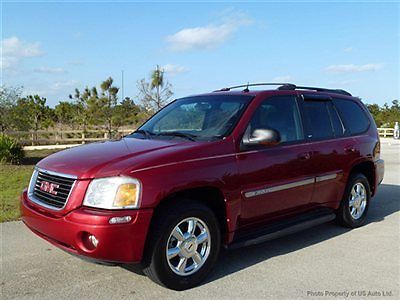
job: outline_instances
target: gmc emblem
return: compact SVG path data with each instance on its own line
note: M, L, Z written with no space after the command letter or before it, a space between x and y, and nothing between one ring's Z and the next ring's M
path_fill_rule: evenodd
M55 195L57 195L57 191L55 189L59 187L59 185L57 184L51 183L47 181L42 181L40 185L40 190L44 191L45 192Z

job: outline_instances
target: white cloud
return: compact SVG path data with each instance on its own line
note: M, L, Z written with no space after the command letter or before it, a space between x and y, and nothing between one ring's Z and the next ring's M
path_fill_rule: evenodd
M21 60L28 58L36 57L44 55L44 52L40 48L40 44L37 42L32 43L21 40L17 37L12 37L1 40L1 44L1 69L11 69L15 67L19 64Z
M184 73L188 71L188 69L186 67L178 65L171 64L167 64L161 67L161 69L166 73L167 73L171 75L175 75L180 73Z
M292 76L288 75L283 75L285 76L278 76L273 78L272 81L273 82L281 83L282 81L282 83L289 82L293 79Z
M65 81L60 81L49 84L43 85L39 87L30 88L28 87L25 89L23 94L26 95L37 94L43 97L46 97L58 95L68 95L72 90L74 88L79 84L79 82L75 80L69 80Z
M56 68L44 67L34 68L34 72L38 73L42 73L55 74L66 73L66 71L62 68Z
M361 65L351 64L331 65L325 68L325 72L326 71L330 73L343 73L362 72L377 71L383 67L383 64L370 63L368 64Z
M198 49L203 50L207 50L214 49L228 40L240 27L251 24L253 22L244 13L236 13L229 16L224 16L219 25L215 24L210 24L205 26L197 27L185 28L172 35L167 36L166 38L169 48L174 51L180 52Z
M74 80L70 80L66 81L56 82L51 85L50 84L50 89L54 91L58 91L67 88L75 87L78 83L78 81Z
M354 48L350 46L343 49L345 52L350 52L354 51Z
M0 69L11 69L18 64L19 60L18 58L14 57L9 57L2 55L0 62Z
M23 41L16 37L10 37L12 38L3 39L2 42L2 47L3 55L9 56L22 57L35 57L40 56L44 54L40 49L40 47L39 43L35 42L36 43L31 43L24 41Z

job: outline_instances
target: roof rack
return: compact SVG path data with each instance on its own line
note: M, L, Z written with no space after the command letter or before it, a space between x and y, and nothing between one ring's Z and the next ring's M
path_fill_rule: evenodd
M290 85L283 85L279 87L278 86L278 90L313 90L319 92L326 92L339 94L348 96L352 96L351 93L348 92L342 89L332 89L315 87L299 86L297 86L293 84L288 84Z
M272 85L279 86L286 86L291 85L295 87L296 86L289 83L251 83L253 84L248 83L248 84L234 86L222 88L223 89L216 90L213 92L226 91L230 91L231 89L235 89L244 87L245 88L244 91L246 92L250 90L248 88L252 86L274 86Z
M230 91L231 89L244 88L243 92L249 92L249 87L254 86L274 86L272 85L278 86L277 90L311 90L319 92L326 92L339 94L348 96L352 96L350 93L344 90L340 89L331 89L315 87L299 86L294 85L296 84L286 83L251 83L253 84L247 83L249 84L240 85L229 87L224 88L214 91L215 92Z

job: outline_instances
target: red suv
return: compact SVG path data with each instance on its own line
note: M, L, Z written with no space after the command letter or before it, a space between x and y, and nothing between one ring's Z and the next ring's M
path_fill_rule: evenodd
M137 130L122 139L89 144L55 153L39 162L34 170L28 189L20 196L23 221L34 233L68 252L98 261L117 263L142 263L144 271L152 280L164 286L179 290L193 287L203 280L216 262L221 246L228 248L252 245L336 219L342 225L353 228L365 224L370 201L383 177L384 165L380 157L380 142L374 121L362 102L345 91L281 84L274 90L249 90L252 86L273 84L249 84L220 90L210 93L175 100L157 113Z

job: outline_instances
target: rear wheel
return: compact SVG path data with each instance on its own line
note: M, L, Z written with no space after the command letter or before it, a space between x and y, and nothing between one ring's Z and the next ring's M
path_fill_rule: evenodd
M201 203L193 202L189 200L176 201L175 203L160 214L155 221L146 253L143 270L145 274L157 283L172 289L181 290L190 288L201 282L209 274L217 259L221 242L219 225L217 220L211 209Z
M354 228L359 227L365 224L371 196L371 193L369 183L366 177L362 174L359 173L352 176L349 181L347 186L339 209L337 213L337 221L342 225L347 227Z

